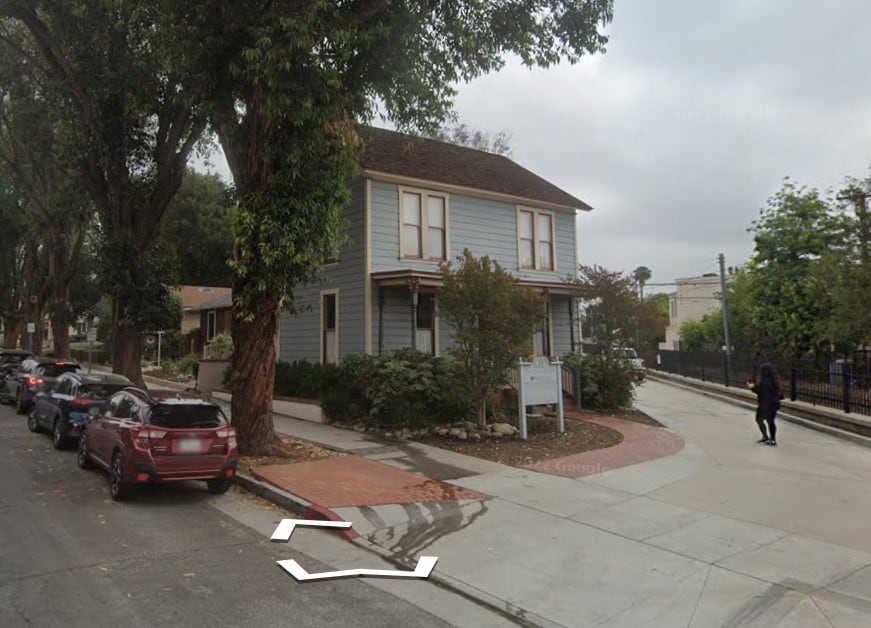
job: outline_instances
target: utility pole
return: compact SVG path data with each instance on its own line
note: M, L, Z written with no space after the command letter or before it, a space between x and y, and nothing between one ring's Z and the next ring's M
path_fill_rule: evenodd
M725 263L724 254L719 254L719 263L721 294L721 307L723 319L723 324L725 344L726 367L725 370L725 384L728 388L730 384L731 376L732 349L728 321L727 299L726 292Z

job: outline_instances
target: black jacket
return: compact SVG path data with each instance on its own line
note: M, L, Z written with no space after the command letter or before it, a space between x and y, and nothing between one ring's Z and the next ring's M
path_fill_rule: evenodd
M781 406L780 401L782 394L772 379L763 379L750 389L757 395L758 405L758 411L764 417L774 416Z

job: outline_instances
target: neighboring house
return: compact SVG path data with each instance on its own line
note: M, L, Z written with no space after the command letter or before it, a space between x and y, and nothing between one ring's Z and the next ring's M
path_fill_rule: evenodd
M225 297L229 298L231 294L231 288L227 287L214 287L183 285L177 290L181 298L183 309L183 316L181 328L181 333L185 335L200 327L200 313L199 308L204 303L221 297Z
M232 313L232 294L226 294L200 304L196 309L199 315L198 325L200 330L197 354L203 352L207 344L218 334L231 331Z
M362 160L362 175L351 184L353 199L346 211L352 243L341 250L338 260L325 266L322 283L296 288L294 296L301 309L297 315L281 314L279 359L290 361L301 359L331 364L350 354L375 354L385 350L411 347L440 355L452 344L451 331L438 315L438 292L442 281L439 266L444 260L454 262L465 247L477 257L488 255L520 280L520 284L547 296L540 330L533 339L535 354L558 356L574 349L577 342L577 305L563 279L577 275L576 212L592 209L585 203L505 157L434 140L422 139L374 128L374 136Z
M718 310L721 306L720 298L721 288L719 275L712 273L696 277L676 279L676 290L669 295L669 324L666 328L666 340L658 346L662 350L680 350L680 328L683 323L690 320L697 321L702 319L704 315Z

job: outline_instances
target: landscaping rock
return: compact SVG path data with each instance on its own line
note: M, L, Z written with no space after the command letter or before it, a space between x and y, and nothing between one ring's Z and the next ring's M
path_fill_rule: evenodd
M495 423L490 426L490 429L493 434L508 435L513 435L518 431L517 428L507 423Z

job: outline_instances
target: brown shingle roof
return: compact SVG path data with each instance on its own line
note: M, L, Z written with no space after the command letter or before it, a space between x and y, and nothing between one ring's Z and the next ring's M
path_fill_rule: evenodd
M440 141L416 137L373 127L367 127L364 131L369 142L361 162L364 171L389 174L481 190L575 209L590 210L589 205L505 157Z
M232 292L231 288L227 287L217 287L199 286L181 285L179 290L184 310L196 309L204 302L223 296L230 296Z

